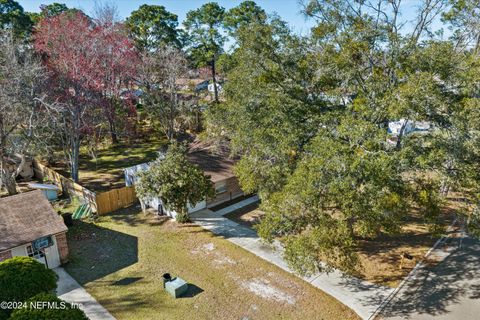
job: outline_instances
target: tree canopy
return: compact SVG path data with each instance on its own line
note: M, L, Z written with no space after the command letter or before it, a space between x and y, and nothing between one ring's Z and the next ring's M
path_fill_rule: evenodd
M213 137L230 139L234 152L242 156L235 169L245 192L259 192L266 215L258 227L259 234L267 240L280 239L285 243L285 257L293 268L304 274L335 267L352 270L359 266L355 250L358 239L373 239L380 234L394 234L401 229L405 215L414 209L419 210L432 229L437 231L442 202L451 187L468 193L474 202L478 202L472 192L472 181L478 181L475 169L478 158L476 143L476 125L466 123L466 116L476 118L475 107L477 100L464 81L479 83L464 72L473 68L461 66L479 60L474 51L460 51L452 42L437 38L431 23L449 8L447 1L424 2L408 31L401 17L400 1L380 2L379 6L372 2L342 1L309 1L304 8L305 13L317 22L311 36L303 37L292 32L284 22L274 17L265 23L257 22L238 32L238 48L234 51L225 91L225 102L207 110L208 130ZM406 132L407 125L427 123L431 129L421 132ZM404 119L398 135L388 133L389 124Z
M265 23L267 19L267 15L265 11L253 1L243 1L243 2L227 11L224 17L224 24L225 28L229 30L230 34L234 36L238 29L242 27L247 27L252 23Z
M174 143L169 148L164 159L159 159L152 163L148 170L143 171L139 173L139 180L136 186L136 191L140 199L156 198L157 197L161 199L163 204L168 210L175 211L177 221L182 222L188 221L188 205L194 206L199 202L213 195L213 187L209 176L206 176L200 168L189 161L186 154L186 147L180 144Z
M221 54L226 38L222 32L225 9L214 2L210 2L203 5L199 8L188 12L186 19L183 23L188 34L189 47L188 50L192 60L197 67L208 66L211 68L214 91L215 101L218 102L218 93L215 67L217 58Z
M25 37L30 34L32 26L32 22L28 14L24 10L22 6L15 0L0 0L0 29L11 29L16 37Z
M182 47L182 41L180 31L178 28L178 16L167 11L164 6L156 5L148 5L144 4L134 11L131 14L126 20L126 25L130 31L139 49L143 51L153 51L157 49L162 45L166 45L178 47Z
M123 118L130 113L134 113L135 106L129 103L129 99L120 99L121 89L129 87L138 66L138 56L133 43L126 35L121 25L112 23L102 24L96 24L88 17L80 12L65 12L59 15L41 19L36 29L34 46L37 52L43 56L45 64L51 72L49 91L50 109L58 115L55 119L58 131L62 135L64 152L68 155L72 178L78 182L79 151L81 142L98 122L98 118L103 116L107 123L113 143L116 143L120 119L117 113L123 112Z

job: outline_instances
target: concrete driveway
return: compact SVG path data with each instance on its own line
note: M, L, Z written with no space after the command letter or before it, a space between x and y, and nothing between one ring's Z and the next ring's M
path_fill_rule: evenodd
M445 244L431 253L441 262L437 264L421 266L412 278L408 280L384 310L382 319L408 319L423 320L432 319L439 320L443 319L460 320L480 319L480 241L468 237L463 234L460 238L450 238Z

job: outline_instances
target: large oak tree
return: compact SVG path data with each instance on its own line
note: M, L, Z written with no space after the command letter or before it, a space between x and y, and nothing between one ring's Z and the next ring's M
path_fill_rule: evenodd
M381 233L392 234L400 230L405 215L415 206L433 229L437 230L442 199L452 187L458 188L460 180L466 186L477 178L472 166L479 157L465 149L478 141L471 138L477 127L461 125L466 117L475 115L476 98L468 104L470 108L461 103L465 93L460 89L466 54L456 50L452 43L436 38L431 25L447 8L447 1L430 1L422 3L415 18L406 22L402 20L400 1L325 1L308 1L304 12L317 22L310 37L295 36L283 22L275 18L266 23L253 23L247 30L238 30L238 47L232 56L233 62L225 89L226 102L208 109L208 131L218 137L229 139L235 152L242 157L235 170L245 191L257 191L262 199L262 206L267 214L258 227L259 235L268 240L281 239L285 246L285 257L292 267L302 273L310 273L332 267L354 270L358 262L355 250L358 239L373 239ZM405 124L396 137L388 134L388 123L400 119L411 123L426 122L432 129L422 133L408 133ZM407 30L404 23L412 23Z

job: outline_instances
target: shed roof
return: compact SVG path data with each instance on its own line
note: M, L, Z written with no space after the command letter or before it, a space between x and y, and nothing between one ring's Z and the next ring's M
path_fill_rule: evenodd
M40 190L36 190L0 199L0 251L7 250L23 244L29 243L39 238L60 233L68 230L62 219L54 210L51 205Z

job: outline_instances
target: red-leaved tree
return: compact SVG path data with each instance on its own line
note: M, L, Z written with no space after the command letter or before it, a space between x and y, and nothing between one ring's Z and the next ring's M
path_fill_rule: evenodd
M117 116L118 112L129 115L135 113L135 107L128 95L121 95L122 91L130 89L133 82L136 77L140 59L133 42L127 35L124 25L107 18L111 15L96 20L96 27L92 29L92 35L96 40L94 49L97 63L96 74L98 85L105 99L103 106L104 115L108 123L112 141L112 143L118 143L117 128L118 118Z
M68 158L72 179L77 182L79 178L79 151L82 140L87 134L91 133L103 114L109 125L114 143L116 139L116 108L128 106L130 113L134 107L125 100L119 98L121 89L129 86L134 75L137 56L133 45L119 26L104 24L97 24L81 12L66 12L59 15L42 19L38 24L34 34L35 38L34 47L42 56L44 62L50 71L50 103L46 104L55 116L55 120L65 153Z

